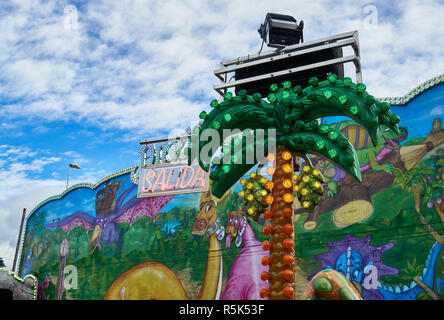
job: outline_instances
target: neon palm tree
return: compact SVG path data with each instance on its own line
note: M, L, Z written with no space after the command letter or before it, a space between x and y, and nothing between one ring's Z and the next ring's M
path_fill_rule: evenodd
M350 78L338 79L336 75L330 74L326 80L321 82L315 77L309 79L309 86L303 89L299 85L292 88L291 82L285 81L282 85L272 84L266 101L258 92L249 96L245 90L239 90L237 97L228 91L224 96L224 101L220 103L215 99L211 103L213 110L209 113L203 112L199 115L203 122L199 130L214 129L222 136L223 129L260 130L276 129L276 141L275 168L270 185L271 193L266 204L271 205L265 215L271 225L264 227L264 233L271 235L267 246L270 250L270 257L266 257L261 263L269 265L269 274L265 275L269 283L269 288L261 291L262 296L271 299L295 299L293 210L292 208L294 191L306 209L312 211L317 203L315 194L322 193L321 183L323 179L319 171L312 167L306 154L316 154L324 157L346 171L359 181L362 181L359 163L354 147L336 130L325 124L319 124L317 119L329 116L347 116L353 119L368 131L370 138L375 143L383 125L398 133L399 117L391 112L389 104L380 102L366 92L366 87L363 83L353 84ZM245 164L246 152L259 147L255 143L242 144L242 163L238 165L231 155L231 163L211 165L212 194L219 198L250 169L256 164ZM306 163L302 171L303 178L294 175L294 157L303 157ZM208 172L211 164L203 162L200 156L199 161L202 168ZM232 147L222 149L222 155L234 151ZM200 140L198 151L202 151L207 143ZM265 133L265 151L271 141ZM231 146L237 143L233 140ZM254 162L260 161L255 157ZM291 181L296 180L297 184Z

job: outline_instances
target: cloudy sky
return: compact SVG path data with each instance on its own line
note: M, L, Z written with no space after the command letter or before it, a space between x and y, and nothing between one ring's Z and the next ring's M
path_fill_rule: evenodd
M239 0L235 1L173 0L66 1L60 0L8 0L0 2L0 254L11 268L23 207L29 211L47 197L61 193L65 189L69 163L76 162L83 169L72 171L70 185L79 182L94 182L116 171L137 164L139 143L142 139L166 136L175 130L187 127L217 94L211 88L218 82L213 73L221 61L258 52L261 44L257 31L267 12L288 14L305 21L304 36L306 41L353 30L359 30L364 82L371 93L378 97L403 95L418 84L444 72L444 37L442 33L443 1L365 1Z

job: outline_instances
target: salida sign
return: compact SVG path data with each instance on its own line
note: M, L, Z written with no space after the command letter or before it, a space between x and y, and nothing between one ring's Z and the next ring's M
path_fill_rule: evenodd
M208 191L208 175L197 163L189 165L183 164L150 166L140 168L140 172L138 188L138 197L148 197L175 194L198 192Z

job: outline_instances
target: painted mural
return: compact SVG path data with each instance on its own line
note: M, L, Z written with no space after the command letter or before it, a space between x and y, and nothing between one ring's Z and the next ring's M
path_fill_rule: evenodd
M39 279L38 299L261 299L260 290L268 285L263 276L268 267L262 264L263 257L268 255L266 241L269 237L263 232L266 221L263 214L257 219L250 218L242 194L243 186L239 181L219 199L208 192L137 198L137 187L132 178L135 168L129 168L104 179L96 185L75 185L61 195L47 200L35 208L27 218L25 239L21 250L20 275L33 274ZM359 183L333 164L317 156L311 156L312 163L326 177L320 205L309 214L294 200L297 298L301 298L306 287L320 270L335 269L352 283L363 299L427 300L444 298L444 193L442 176L444 165L444 132L442 125L444 106L444 84L436 84L408 99L405 104L392 104L391 110L401 118L399 135L385 130L376 146L372 145L367 132L352 121L336 117L321 120L341 131L357 150L363 181ZM267 164L262 164L249 171L267 177Z

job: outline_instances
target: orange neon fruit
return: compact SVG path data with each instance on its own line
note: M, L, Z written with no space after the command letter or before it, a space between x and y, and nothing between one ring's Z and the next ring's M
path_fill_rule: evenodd
M265 186L265 189L269 190L273 189L274 185L274 184L273 182L269 180L269 181L266 182L264 188Z
M291 173L292 171L292 167L291 165L287 163L286 165L285 163L282 167L282 170L286 173Z
M273 217L273 213L272 211L267 209L268 210L265 210L264 214L264 218L267 219L271 219Z
M284 216L284 217L289 218L292 216L293 212L293 210L289 207L285 207L282 211L282 212Z
M268 235L273 233L273 228L270 226L264 226L263 231L263 233Z
M290 248L294 247L294 241L292 239L288 238L286 238L285 240L284 238L282 245L283 243L283 247L287 249L292 249Z
M271 263L271 258L267 256L264 256L262 259L261 264L265 266L270 265Z
M294 275L293 271L292 271L288 269L287 269L282 272L282 276L285 280L289 280L288 281L293 279Z
M260 297L263 298L267 298L270 294L271 293L270 290L263 288L261 288L260 293Z
M288 297L292 297L294 294L294 289L290 286L286 286L283 291L284 295Z
M293 199L293 195L290 193L285 193L283 196L283 198L284 202L288 203L292 203L294 198Z
M271 274L269 272L265 271L264 270L261 274L261 280L266 281L270 280L271 278Z
M285 256L284 254L283 261L284 263L288 265L290 265L294 263L294 259L292 255L288 254L286 254Z
M289 179L284 179L282 183L283 187L288 189L289 187L290 189L293 185L292 181Z
M267 241L264 241L262 245L262 249L267 251L268 250L271 248L271 244L270 242L266 240Z
M287 151L284 151L282 154L282 159L286 161L290 160L292 157L292 156L291 152Z
M264 200L265 204L270 205L272 204L274 200L272 196L271 195L267 195Z
M291 234L293 231L293 226L291 224L287 224L285 225L284 225L283 229L284 233L289 234Z

